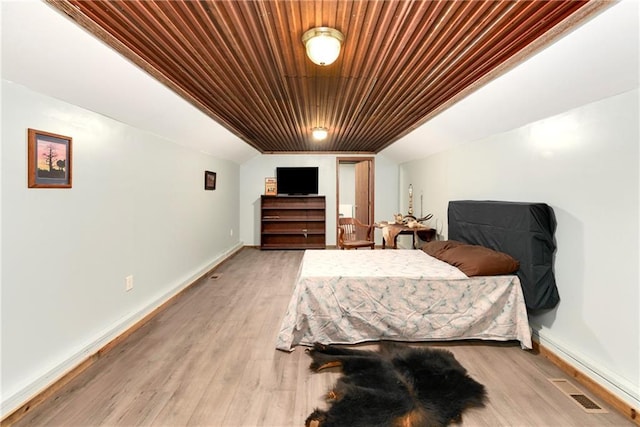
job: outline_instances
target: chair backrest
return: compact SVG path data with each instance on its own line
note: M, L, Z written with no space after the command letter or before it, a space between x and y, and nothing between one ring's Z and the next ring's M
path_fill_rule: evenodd
M339 226L343 229L343 234L342 239L345 241L362 240L367 239L368 226L360 224L358 222L355 218L349 217L339 217Z

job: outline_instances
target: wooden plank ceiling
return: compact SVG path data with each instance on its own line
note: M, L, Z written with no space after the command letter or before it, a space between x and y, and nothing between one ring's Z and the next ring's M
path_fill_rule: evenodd
M298 0L206 1L135 1L49 0L50 4L62 11L261 152L267 153L319 152L377 153L424 122L442 107L514 56L555 31L560 23L587 5L589 1L437 1ZM301 37L306 30L318 26L327 26L339 29L346 37L340 56L334 64L324 67L313 64L306 56ZM329 128L329 137L320 143L311 138L312 127Z

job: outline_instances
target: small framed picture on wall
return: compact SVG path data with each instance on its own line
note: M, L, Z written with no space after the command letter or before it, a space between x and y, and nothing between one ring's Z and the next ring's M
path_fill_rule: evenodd
M214 172L209 171L205 171L204 178L204 189L207 190L215 190L216 188L216 173Z
M52 133L28 128L28 188L72 188L72 138Z

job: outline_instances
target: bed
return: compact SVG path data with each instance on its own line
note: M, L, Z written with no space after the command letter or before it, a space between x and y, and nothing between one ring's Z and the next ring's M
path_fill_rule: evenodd
M293 292L277 338L276 349L291 351L298 345L309 346L316 342L339 344L351 344L381 340L405 341L410 342L472 339L506 341L517 340L524 349L531 349L531 336L523 287L519 274L477 275L468 276L461 269L422 250L395 250L352 251L334 250L307 250L304 254ZM450 222L452 209L456 212L455 220L465 224L462 228L452 224L458 240L475 240L474 233L479 229L484 229L487 221L483 218L481 226L477 227L458 208L458 202L450 202L449 208ZM528 269L530 262L526 255L518 254L516 269ZM499 217L508 202L489 202ZM499 251L506 230L502 230L503 236L491 241L495 251ZM511 255L499 252L502 257ZM475 243L466 241L464 246Z

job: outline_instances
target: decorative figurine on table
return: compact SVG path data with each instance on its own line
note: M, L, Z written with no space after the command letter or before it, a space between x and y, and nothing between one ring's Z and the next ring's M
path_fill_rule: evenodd
M429 220L433 217L433 214L428 214L420 218L416 218L413 213L413 188L411 183L409 186L409 202L408 215L405 215L403 219L403 223L413 228L419 228L424 226L422 223ZM421 196L421 205L422 203L422 194ZM422 213L422 207L421 209L421 215Z
M416 218L413 214L413 190L412 183L411 185L410 183L408 193L409 191L409 200L408 215L405 215L403 219L403 223L407 223L410 221L414 221L417 219Z
M417 218L416 221L422 223L422 222L430 220L433 216L434 215L430 213L425 216L421 218Z

